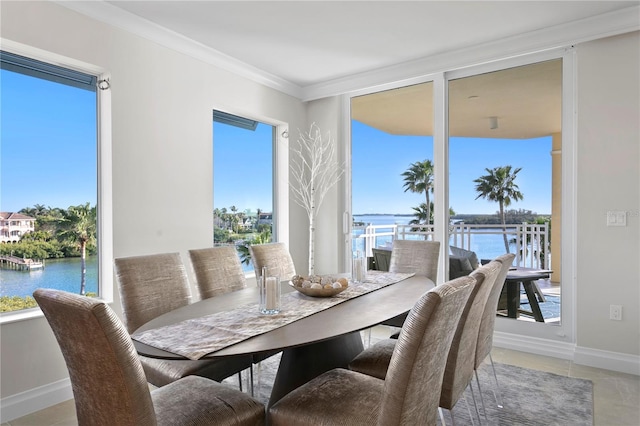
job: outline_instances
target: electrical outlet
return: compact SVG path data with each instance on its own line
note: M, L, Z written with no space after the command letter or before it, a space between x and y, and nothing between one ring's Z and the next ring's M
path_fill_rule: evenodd
M620 305L610 305L610 319L613 320L618 320L618 321L622 320L622 306Z

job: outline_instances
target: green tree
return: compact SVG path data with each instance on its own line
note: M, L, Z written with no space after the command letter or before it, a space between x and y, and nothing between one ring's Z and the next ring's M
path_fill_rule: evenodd
M410 191L416 193L424 193L426 198L426 203L422 204L418 209L422 207L426 208L425 215L428 224L431 223L431 205L429 193L433 193L433 163L428 159L421 162L412 163L406 171L402 175L404 179L404 192Z
M256 236L256 237L244 244L238 244L237 248L240 257L241 263L248 265L251 261L251 255L249 250L249 246L255 244L263 244L271 242L271 233L270 229L262 232Z
M505 207L511 206L512 201L516 201L523 200L524 197L515 181L517 174L521 171L521 167L513 170L511 165L500 167L496 167L492 169L486 168L488 174L473 180L476 185L475 189L478 194L477 199L481 197L493 202L498 202L500 219L503 226L503 236L506 253L509 253L509 244L506 232L506 222Z
M82 205L70 206L64 214L60 222L60 226L59 237L77 244L80 250L81 262L81 277L80 294L85 296L86 280L86 257L87 245L94 244L96 240L97 226L96 220L97 216L95 207L91 207L89 203Z
M434 222L434 205L431 201L429 210L427 209L425 203L421 203L419 207L413 207L415 219L410 220L408 224L411 225L421 225L428 224L431 222ZM449 212L449 216L451 217L455 215L455 211L450 207ZM412 228L412 231L419 231L421 227ZM428 213L430 221L429 223L426 219Z

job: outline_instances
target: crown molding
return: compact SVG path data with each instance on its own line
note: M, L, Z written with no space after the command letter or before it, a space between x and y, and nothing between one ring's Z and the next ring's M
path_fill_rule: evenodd
M302 88L286 80L250 65L168 29L100 0L92 1L76 1L52 0L52 2L89 17L129 32L156 43L253 81L297 98L302 98Z
M415 60L302 87L204 45L100 0L79 2L60 0L51 0L55 3L97 20L129 32L258 83L305 101L309 101L383 86L395 82L409 81L433 74L460 69L496 61L570 46L598 39L640 30L640 6L634 6L588 18L522 34L497 41L476 45Z
M640 6L634 6L620 10L527 33L496 41L468 47L378 69L304 87L302 100L307 101L379 87L395 82L409 81L433 74L466 68L495 61L542 52L564 47L569 47L580 43L640 30Z

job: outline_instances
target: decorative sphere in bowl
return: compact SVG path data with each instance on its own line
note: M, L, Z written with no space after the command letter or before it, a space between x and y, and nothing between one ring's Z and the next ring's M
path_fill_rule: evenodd
M345 290L348 286L348 280L345 278L338 278L326 275L322 276L317 275L307 276L295 275L291 280L292 287L301 293L313 297L331 297Z

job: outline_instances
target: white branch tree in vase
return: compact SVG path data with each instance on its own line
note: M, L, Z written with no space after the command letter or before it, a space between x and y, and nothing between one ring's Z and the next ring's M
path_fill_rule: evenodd
M318 210L328 190L336 184L344 173L343 165L338 164L335 145L329 133L323 138L320 129L316 124L312 123L307 133L300 132L297 142L297 146L292 148L291 172L293 179L291 186L295 202L306 210L309 222L309 275L315 275L314 266L315 224Z

